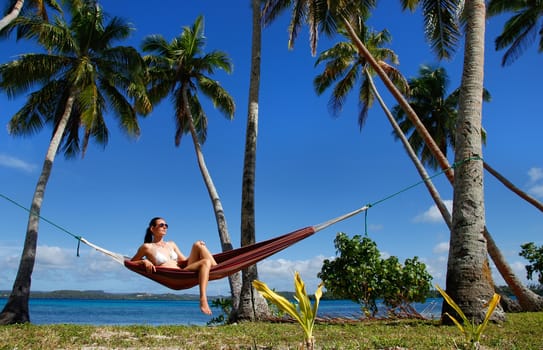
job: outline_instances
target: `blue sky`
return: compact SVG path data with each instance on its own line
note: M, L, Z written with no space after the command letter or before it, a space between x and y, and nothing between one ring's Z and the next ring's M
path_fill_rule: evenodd
M262 71L259 116L256 195L257 241L307 226L315 225L370 203L375 203L421 180L400 143L391 136L391 128L377 104L371 111L362 131L357 127L358 102L351 95L338 119L331 116L327 106L329 94L317 96L311 83L322 68L315 68L305 27L291 52L287 48L287 16L263 31ZM57 157L42 207L42 216L66 230L107 249L127 255L133 255L141 243L148 220L155 216L165 217L170 226L167 238L176 241L185 253L195 239L204 239L213 251L221 249L212 208L196 162L192 145L186 137L177 149L174 145L173 111L169 100L163 101L151 115L140 121L142 133L138 140L129 139L117 129L116 121L109 118L110 142L104 150L91 143L84 159L65 160L62 156ZM209 169L223 203L230 233L235 246L239 246L241 184L248 91L251 36L251 13L249 1L225 2L164 0L156 8L119 0L102 2L106 12L128 19L137 30L125 44L139 48L143 36L160 33L169 41L202 14L205 19L206 49L226 51L234 63L233 75L219 73L215 76L234 97L237 107L234 121L228 121L206 101L209 124L208 139L203 148ZM416 256L425 262L436 283L444 286L449 234L424 186L418 186L379 203L366 213L335 225L258 264L259 278L278 290L292 290L294 271L300 271L310 293L316 288L322 260L336 256L333 241L337 232L363 235L366 231L385 255L396 255L402 260ZM484 86L492 93L492 102L484 104L483 123L488 135L483 158L524 191L543 201L542 117L539 107L542 57L533 45L513 66L500 67L502 52L494 52L493 40L501 31L505 17L488 20ZM32 281L32 290L64 289L162 293L171 291L137 275L84 245L80 257L76 256L77 240L43 220L40 225L37 258ZM540 212L514 195L489 175L485 173L486 224L499 247L520 278L525 281L524 261L518 254L522 243L532 241L540 246L543 223ZM51 132L48 128L30 138L12 138L3 127L0 136L0 193L29 208ZM417 75L420 64L438 64L423 36L422 19L418 14L402 13L398 2L382 2L370 22L375 30L389 29L393 39L391 47L400 57L399 68L408 79ZM0 198L1 227L0 232L0 290L11 290L24 242L28 213L12 203ZM14 59L17 54L35 50L29 44L3 40L0 63ZM450 90L459 86L462 63L462 48L451 61L441 63L450 75ZM22 105L23 99L11 100L0 94L0 114L3 125ZM450 203L453 193L444 176L438 176L434 181L443 198ZM227 280L210 282L209 295L228 293ZM321 35L318 53L330 47L332 41ZM379 83L383 97L390 107L397 104ZM495 271L496 283L504 283Z

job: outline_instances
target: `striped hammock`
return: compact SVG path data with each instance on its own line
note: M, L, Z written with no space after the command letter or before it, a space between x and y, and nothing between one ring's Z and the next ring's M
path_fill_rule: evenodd
M233 274L273 255L327 227L360 213L368 209L369 205L363 207L318 225L306 227L295 231L253 244L223 252L214 255L217 265L212 267L210 271L209 280L215 280L223 278ZM104 249L82 238L81 242L112 258L132 271L174 290L178 290L187 289L198 285L198 273L194 271L190 271L179 268L168 268L156 266L156 272L148 273L143 266L135 262L130 261L130 258Z

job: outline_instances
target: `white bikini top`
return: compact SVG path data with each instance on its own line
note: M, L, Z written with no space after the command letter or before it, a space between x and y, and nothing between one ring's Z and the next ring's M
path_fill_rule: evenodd
M174 250L173 250L170 246L169 251L170 249L169 256L167 256L159 251L158 248L155 248L155 260L157 264L157 265L161 265L165 263L169 260L173 260L177 261L178 257Z

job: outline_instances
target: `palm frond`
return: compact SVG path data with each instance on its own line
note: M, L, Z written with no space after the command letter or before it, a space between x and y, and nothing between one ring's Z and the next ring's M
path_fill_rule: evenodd
M341 111L348 95L354 86L358 78L359 74L359 66L354 65L344 72L343 78L339 80L333 90L332 95L329 101L329 106L333 114L334 115L338 115Z
M34 87L42 84L46 84L57 77L62 75L70 62L63 57L43 54L28 54L6 64L0 65L0 89L4 90L10 98L18 96L25 93Z
M291 0L267 0L264 4L262 10L262 21L263 25L268 25L276 19L280 14L291 6L293 1Z
M157 55L151 57L170 57L169 52L169 44L162 35L150 35L145 37L142 42L141 47L144 52L153 52Z
M192 118L195 129L197 133L198 141L201 145L205 144L207 139L208 123L208 119L206 114L201 105L199 100L195 96L191 96L190 102L191 112Z
M335 82L345 75L349 67L357 63L352 61L357 55L356 50L351 44L342 42L337 44L332 48L321 53L318 57L315 65L327 61L323 72L315 77L314 82L314 86L317 94L321 94Z
M513 16L507 21L501 34L496 38L495 43L496 50L500 50L508 46L509 46L504 55L502 61L502 65L508 65L515 61L525 50L529 46L534 42L538 33L537 25L538 20L542 13L539 13L535 11L525 11Z
M373 105L374 99L375 101L375 96L369 81L371 78L365 78L360 86L358 97L359 105L360 105L358 117L358 121L359 129L362 130L364 126L368 116L369 110ZM364 74L368 74L366 69Z
M441 1L429 0L423 0L423 13L425 25L425 32L426 36L430 41L432 49L440 59L450 59L455 51L460 37L460 33L458 9L459 0L445 0Z
M288 37L288 46L287 44L288 49L293 49L295 41L302 26L306 22L308 8L307 7L307 1L294 1L293 7L291 11L291 18L288 29L289 36ZM313 48L311 48L312 52L313 54Z
M127 133L128 136L133 137L139 137L141 132L137 119L136 111L132 105L120 91L112 86L102 86L101 90L107 92L108 101L109 106L115 111L115 116L117 116L119 120L119 125L121 130Z
M216 81L204 76L200 76L198 80L198 85L201 91L209 98L210 98L216 108L218 108L230 121L233 117L235 112L235 104L233 99L225 89Z
M53 22L48 23L36 17L22 17L19 21L25 38L36 40L49 53L27 55L7 64L0 66L0 88L13 97L38 87L37 91L32 92L26 104L10 121L10 128L13 133L21 134L34 132L51 123L55 132L62 117L69 112L69 118L62 136L59 152L63 150L66 157L71 157L86 150L90 140L102 145L107 144L108 134L104 116L108 106L121 121L121 127L131 134L139 134L139 128L136 117L136 111L150 111L150 100L147 96L145 71L142 58L135 49L128 47L113 47L113 41L126 38L131 31L130 27L117 18L104 25L104 16L99 5L85 1L74 1L67 4L72 22L68 23L61 17L56 17ZM72 105L67 103L75 92L76 97ZM128 99L134 99L137 109L132 106ZM83 138L78 134L83 130ZM52 4L53 0L46 1Z
M401 0L401 4L403 9L407 9L411 11L415 11L419 4L420 0Z
M488 17L491 17L502 14L506 12L516 12L522 9L526 6L526 0L490 0L487 6L486 13Z
M103 28L103 32L101 34L100 40L97 40L94 42L101 43L99 42L106 43L109 45L116 41L123 40L129 37L135 29L133 26L125 22L119 17L113 17L109 23Z

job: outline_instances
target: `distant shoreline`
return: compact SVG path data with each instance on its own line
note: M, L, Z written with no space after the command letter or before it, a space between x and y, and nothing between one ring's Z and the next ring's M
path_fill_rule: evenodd
M57 290L53 291L30 291L30 299L85 299L108 300L182 300L190 301L195 300L199 300L199 296L195 294L158 293L134 292L126 293L106 292L102 290ZM508 287L503 286L497 288L500 294L514 298L515 297ZM325 292L320 300L343 300ZM277 292L288 299L293 299L294 292L284 291ZM0 290L0 298L9 298L11 290ZM218 299L229 299L230 295L217 295L208 297L213 300ZM441 297L437 291L431 291L426 298L439 298ZM542 289L538 288L531 288L536 294L543 295Z
M163 293L158 294L137 292L131 293L112 293L99 290L59 290L55 291L30 291L30 299L89 299L122 300L198 300L198 295L194 294L185 294ZM11 291L3 290L0 293L0 298L9 298ZM224 296L215 296L214 298L224 298Z
M135 292L125 293L106 292L102 290L57 290L53 291L30 291L30 299L57 299L108 300L157 300L166 301L170 300L187 301L199 300L199 294L156 293ZM208 297L212 300L221 299L229 299L231 295L213 295ZM9 298L11 291L9 290L0 290L0 298ZM285 292L277 292L288 299L292 299L294 294L293 292L283 291ZM337 298L333 298L323 295L322 299L330 299L337 300Z

